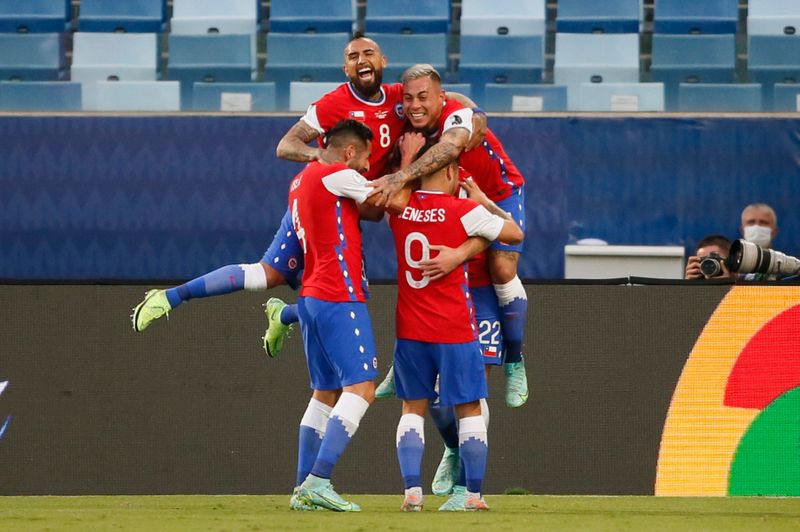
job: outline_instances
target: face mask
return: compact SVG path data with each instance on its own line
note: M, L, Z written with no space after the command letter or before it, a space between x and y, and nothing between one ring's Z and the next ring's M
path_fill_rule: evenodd
M744 227L744 239L762 247L768 247L771 242L772 229L769 227L757 225L752 225Z

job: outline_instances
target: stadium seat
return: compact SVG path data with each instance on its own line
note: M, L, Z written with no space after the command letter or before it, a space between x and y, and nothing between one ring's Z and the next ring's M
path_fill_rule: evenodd
M367 33L449 33L450 23L450 0L370 0L366 6L365 27Z
M800 83L800 37L783 35L753 35L748 37L748 73L749 81L762 84L764 103L764 109L772 109L772 100L773 86L777 83Z
M611 111L618 112L659 112L665 110L664 93L664 83L581 83L578 88L578 98L575 106L569 109L574 111L601 112Z
M296 34L290 33L272 33L267 33L267 52L265 78L276 83L278 109L287 110L289 105L289 83L293 81L318 82L342 82L346 80L343 70L343 51L350 37L347 33Z
M0 32L39 33L63 33L68 30L71 18L71 0L1 0L0 5Z
M800 3L796 0L748 0L747 31L748 35L796 35L800 29Z
M761 86L757 84L702 84L680 83L679 88L679 111L684 112L759 112L763 110L761 92Z
M195 82L193 86L193 105L195 111L243 111L270 112L276 110L276 88L273 82L227 83L213 83Z
M498 112L551 111L567 111L567 91L565 86L538 84L485 84L483 103L487 111Z
M641 21L643 9L641 0L559 0L557 5L556 32L579 33L639 33Z
M63 78L65 61L63 36L54 33L30 34L0 33L0 80L27 81L55 81Z
M346 32L350 33L354 30L356 17L355 2L338 0L305 0L301 2L294 0L270 0L269 30L273 32L300 32L309 33L332 32Z
M93 91L84 92L83 105L83 111L133 111L173 112L180 111L180 83L176 81L99 81L94 83Z
M716 35L688 35L654 34L652 40L652 59L649 76L652 81L664 83L666 92L666 110L677 110L678 100L678 84L683 83L730 83L735 81L736 59L736 46L734 34Z
M309 105L317 100L323 95L335 89L341 85L341 82L290 82L290 88L289 111L306 111Z
M483 0L463 0L462 4L460 24L460 35L511 35L515 36L534 35L544 35L546 18L545 5L545 0L494 0L490 2Z
M49 112L70 111L81 111L81 84L76 82L56 81L32 82L0 81L0 111L45 111Z
M442 83L442 87L445 91L458 93L471 99L472 99L472 88L470 84L466 83Z
M444 78L447 70L447 34L382 34L376 36L376 40L388 60L388 64L383 73L384 82L391 83L399 80L403 72L409 67L418 63L428 63L434 66Z
M129 32L158 33L163 31L165 16L165 0L81 0L78 24L78 31L107 32Z
M157 35L152 33L141 33L133 34L77 32L74 36L73 45L72 80L81 82L113 80L128 81L154 81L157 77L158 55Z
M580 83L589 82L595 83L610 82L619 82L636 83L640 81L639 68L639 34L584 34L556 33L554 73L554 82L558 85L566 85L568 89L568 104L570 108L575 108L574 99L578 97L577 90Z
M462 35L460 46L459 81L471 83L473 90L473 94L478 101L482 101L484 84L489 83L537 83L541 81L544 64L544 51L543 36L502 36Z
M192 108L192 99L193 83L197 81L214 82L244 82L251 81L253 76L252 62L251 39L249 35L177 35L171 34L168 41L170 50L168 62L167 79L181 81L181 96L182 108L187 110Z
M773 106L772 110L776 112L796 112L800 111L800 84L787 84L779 83L774 85L773 100Z
M717 33L736 33L738 17L738 0L658 0L655 5L654 16L654 33L698 34Z

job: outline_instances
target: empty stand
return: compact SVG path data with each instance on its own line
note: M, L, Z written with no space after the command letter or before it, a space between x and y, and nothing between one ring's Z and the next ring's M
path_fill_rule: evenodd
M537 83L541 81L544 64L543 40L541 36L501 36L461 35L460 50L459 81L471 83L475 99L482 101L483 88L486 83Z
M714 35L689 35L655 34L652 41L652 60L650 70L650 80L665 83L667 110L677 110L678 100L678 84L683 83L730 83L735 81L736 59L736 46L734 34Z
M154 81L157 77L158 54L157 35L150 33L139 33L135 34L78 32L74 34L73 47L72 80L81 82L113 80L132 81Z
M252 80L253 72L251 67L252 61L251 40L249 35L169 35L168 79L181 81L181 98L183 109L192 109L192 84L197 81L212 82L244 82Z
M81 83L60 81L40 82L18 82L0 81L0 110L5 111L81 111Z
M559 0L557 7L556 28L558 32L581 33L639 33L643 7L642 0Z
M61 35L52 33L42 34L22 34L12 33L4 34L0 33L0 80L31 81L54 81L62 78L65 61L64 54L63 39Z
M800 3L796 0L748 0L747 35L796 35L800 29Z
M569 110L584 111L640 112L655 112L664 111L665 107L664 96L664 83L581 83L578 88L577 105Z
M195 110L204 111L213 111L240 112L244 111L269 112L277 110L276 103L276 88L274 82L226 83L213 83L195 82L193 86L193 106Z
M483 0L463 0L460 23L460 30L462 35L544 35L546 18L545 5L545 0L494 0L490 2Z
M773 105L772 110L778 112L796 112L800 111L800 84L786 84L780 83L774 85L773 100Z
M458 93L467 97L471 99L475 99L472 96L472 88L470 84L466 83L442 83L442 87L445 91Z
M753 35L748 38L748 75L750 81L762 84L765 109L770 109L772 105L773 86L777 83L800 83L800 36L773 35Z
M381 34L374 37L388 60L388 64L384 71L383 80L388 83L398 81L403 72L409 67L418 63L427 63L433 65L444 78L447 67L447 34Z
M715 33L736 33L738 17L738 0L659 0L655 3L654 20L654 33L698 34Z
M317 100L322 96L338 87L342 82L290 82L290 96L289 111L305 111L309 105Z
M485 84L483 103L487 111L502 112L527 112L550 111L567 111L567 91L566 86L537 84Z
M692 84L682 83L679 87L679 111L684 112L759 112L763 110L761 92L761 86L757 84Z
M370 0L367 4L366 10L365 25L366 32L393 33L448 33L450 25L450 0Z
M78 27L78 31L107 32L133 32L156 33L163 31L165 16L165 0L81 0Z
M63 33L68 29L71 17L71 4L69 0L1 0L0 5L0 32L17 32L21 33L36 32L46 32Z
M355 25L356 17L355 2L344 0L305 0L301 2L296 0L270 0L269 30L275 32L305 32L309 33L328 32L353 32Z
M94 90L90 92L91 99L83 98L83 109L87 111L125 111L129 112L140 111L175 112L181 110L180 99L180 84L176 81L100 81L95 83Z

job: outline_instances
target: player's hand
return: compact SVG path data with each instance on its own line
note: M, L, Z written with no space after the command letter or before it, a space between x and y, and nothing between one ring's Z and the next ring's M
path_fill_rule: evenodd
M426 138L420 132L406 132L397 140L397 146L401 156L401 160L400 167L403 168L411 164L414 160L421 149L422 149L426 142Z
M478 203L483 205L488 198L482 190L478 186L470 176L467 179L459 183L463 190L467 193L467 197L472 200Z
M465 258L459 249L441 245L429 245L430 250L437 251L437 255L430 259L420 261L419 266L423 276L428 277L432 280L437 280L447 275L464 262Z
M699 279L703 279L704 277L700 268L700 258L697 256L690 256L687 260L687 264L685 270L685 279L690 280Z
M388 206L391 200L403 187L403 180L400 171L392 174L388 174L367 184L374 189L369 193L368 197L371 198L377 195L377 198L374 203L376 206L383 207Z
M482 113L473 113L472 124L473 131L464 149L466 151L470 150L479 145L484 141L488 128L487 123L488 123L486 115Z

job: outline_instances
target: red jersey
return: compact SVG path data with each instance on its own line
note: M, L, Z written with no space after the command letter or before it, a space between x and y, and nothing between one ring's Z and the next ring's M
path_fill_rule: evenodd
M370 179L377 178L389 172L393 146L403 131L405 123L403 108L403 87L401 83L381 85L381 98L377 101L364 100L353 88L349 81L328 93L310 106L302 120L323 135L341 120L354 119L362 122L373 132L372 149L369 160L370 168L364 175Z
M417 266L419 261L430 257L430 244L456 247L470 236L481 236L490 240L496 239L502 229L504 221L473 201L458 198L439 192L419 190L413 193L404 211L399 215L391 215L390 220L398 262L398 298L396 314L396 329L398 338L435 343L465 343L476 339L476 333L473 312L467 285L466 267L457 268L445 277L435 281L423 276Z
M491 278L488 261L488 254L485 249L467 261L467 267L469 283L468 284L470 288L476 288L489 286L493 284ZM459 181L463 181L473 176L461 167L459 167ZM466 198L466 192L461 188L458 189L458 197L462 198Z
M289 192L289 205L294 229L303 251L305 264L300 295L333 302L352 301L365 301L365 286L361 285L364 278L362 256L362 244L357 203L363 202L371 190L365 177L343 164L326 164L316 161L310 163L291 182Z
M521 188L524 184L524 178L505 152L503 146L492 132L487 130L484 142L471 150L462 152L458 160L460 166L467 170L484 193L492 200L497 202L510 196L515 189ZM437 129L434 135L437 140L444 131L453 127L461 127L466 122L471 123L472 115L471 111L455 100L447 100L437 124Z

